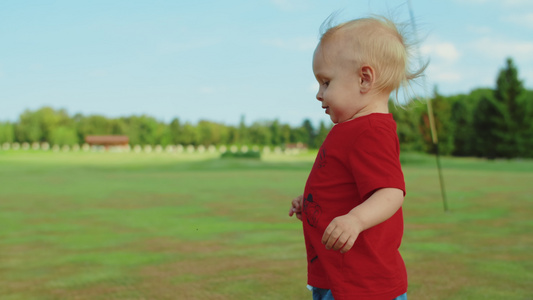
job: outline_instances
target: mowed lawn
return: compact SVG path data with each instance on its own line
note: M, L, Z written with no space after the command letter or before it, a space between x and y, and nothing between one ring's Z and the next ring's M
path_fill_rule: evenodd
M271 156L261 160L222 160L213 155L150 153L70 153L0 151L0 299L311 299L306 287L306 260L300 221L288 217L290 200L302 191L313 160L313 154L294 156ZM408 192L404 206L405 234L401 250L407 265L410 280L409 299L533 299L533 161L489 161L473 159L443 158L442 163L450 211L444 213L434 157L409 154L402 157Z

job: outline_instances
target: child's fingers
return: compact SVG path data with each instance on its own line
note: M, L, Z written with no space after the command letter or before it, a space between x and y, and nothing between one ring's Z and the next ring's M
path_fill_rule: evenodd
M294 209L291 209L289 213L289 216L292 217L294 215L296 215L296 218L300 220L302 220L302 213L300 212L294 211Z
M292 206L289 212L289 216L292 217L296 212L295 208L293 207Z
M350 216L346 215L333 219L324 232L321 243L325 245L326 249L341 250L341 253L344 253L350 250L353 246L358 236L361 231L358 226L356 221L355 223Z
M292 200L292 206L290 210L289 211L289 216L291 217L296 214L296 218L302 221L302 211L303 199L303 195L300 195L298 196Z
M328 250L332 248L337 241L339 237L342 232L340 232L336 229L338 229L335 225L335 224L330 223L326 229L324 233L322 238L322 242Z
M353 246L355 242L356 238L351 236L348 240L344 245L340 251L341 253L345 253L349 251Z
M294 207L294 204L293 207L292 206L289 212L289 216L293 216L295 214L300 214L301 212L300 208L298 207Z
M349 251L353 246L357 238L357 235L350 234L347 232L341 232L338 226L335 230L329 232L326 230L323 237L322 242L328 250L336 250L334 251L340 250L341 253L345 253Z
M299 195L299 196L293 199L292 202L293 207L295 207L299 209L301 207L303 200L303 195Z
M292 202L292 206L289 212L289 216L293 216L296 212L296 214L301 214L301 205L303 197L303 195L299 195L299 196L293 199Z

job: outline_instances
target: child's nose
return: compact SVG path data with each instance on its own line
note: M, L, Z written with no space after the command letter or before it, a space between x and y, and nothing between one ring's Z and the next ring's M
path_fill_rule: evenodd
M316 99L319 101L323 101L322 94L323 93L319 90L316 95Z

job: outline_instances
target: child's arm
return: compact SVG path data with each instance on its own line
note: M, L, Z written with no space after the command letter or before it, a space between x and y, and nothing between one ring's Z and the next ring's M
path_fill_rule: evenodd
M326 229L322 238L322 242L327 249L340 250L341 253L345 253L350 250L361 232L385 221L396 213L403 203L404 197L402 190L394 188L384 188L376 191L365 201L351 210L348 214L333 219Z
M292 217L295 213L296 215L296 217L300 220L302 220L302 211L303 199L303 195L299 195L299 196L293 199L292 202L292 206L289 212L289 216L291 216Z

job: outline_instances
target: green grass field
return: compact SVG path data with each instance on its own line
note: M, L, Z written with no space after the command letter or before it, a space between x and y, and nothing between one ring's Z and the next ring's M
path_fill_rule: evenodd
M0 151L0 300L25 299L310 299L311 295L305 287L306 269L305 251L299 221L288 217L290 200L302 190L313 160L313 155L266 157L262 160L223 160L207 155L178 154L10 152ZM533 299L533 161L492 161L444 158L442 162L450 211L443 212L434 157L411 154L402 157L408 192L404 207L405 235L401 250L407 265L410 280L409 299Z

